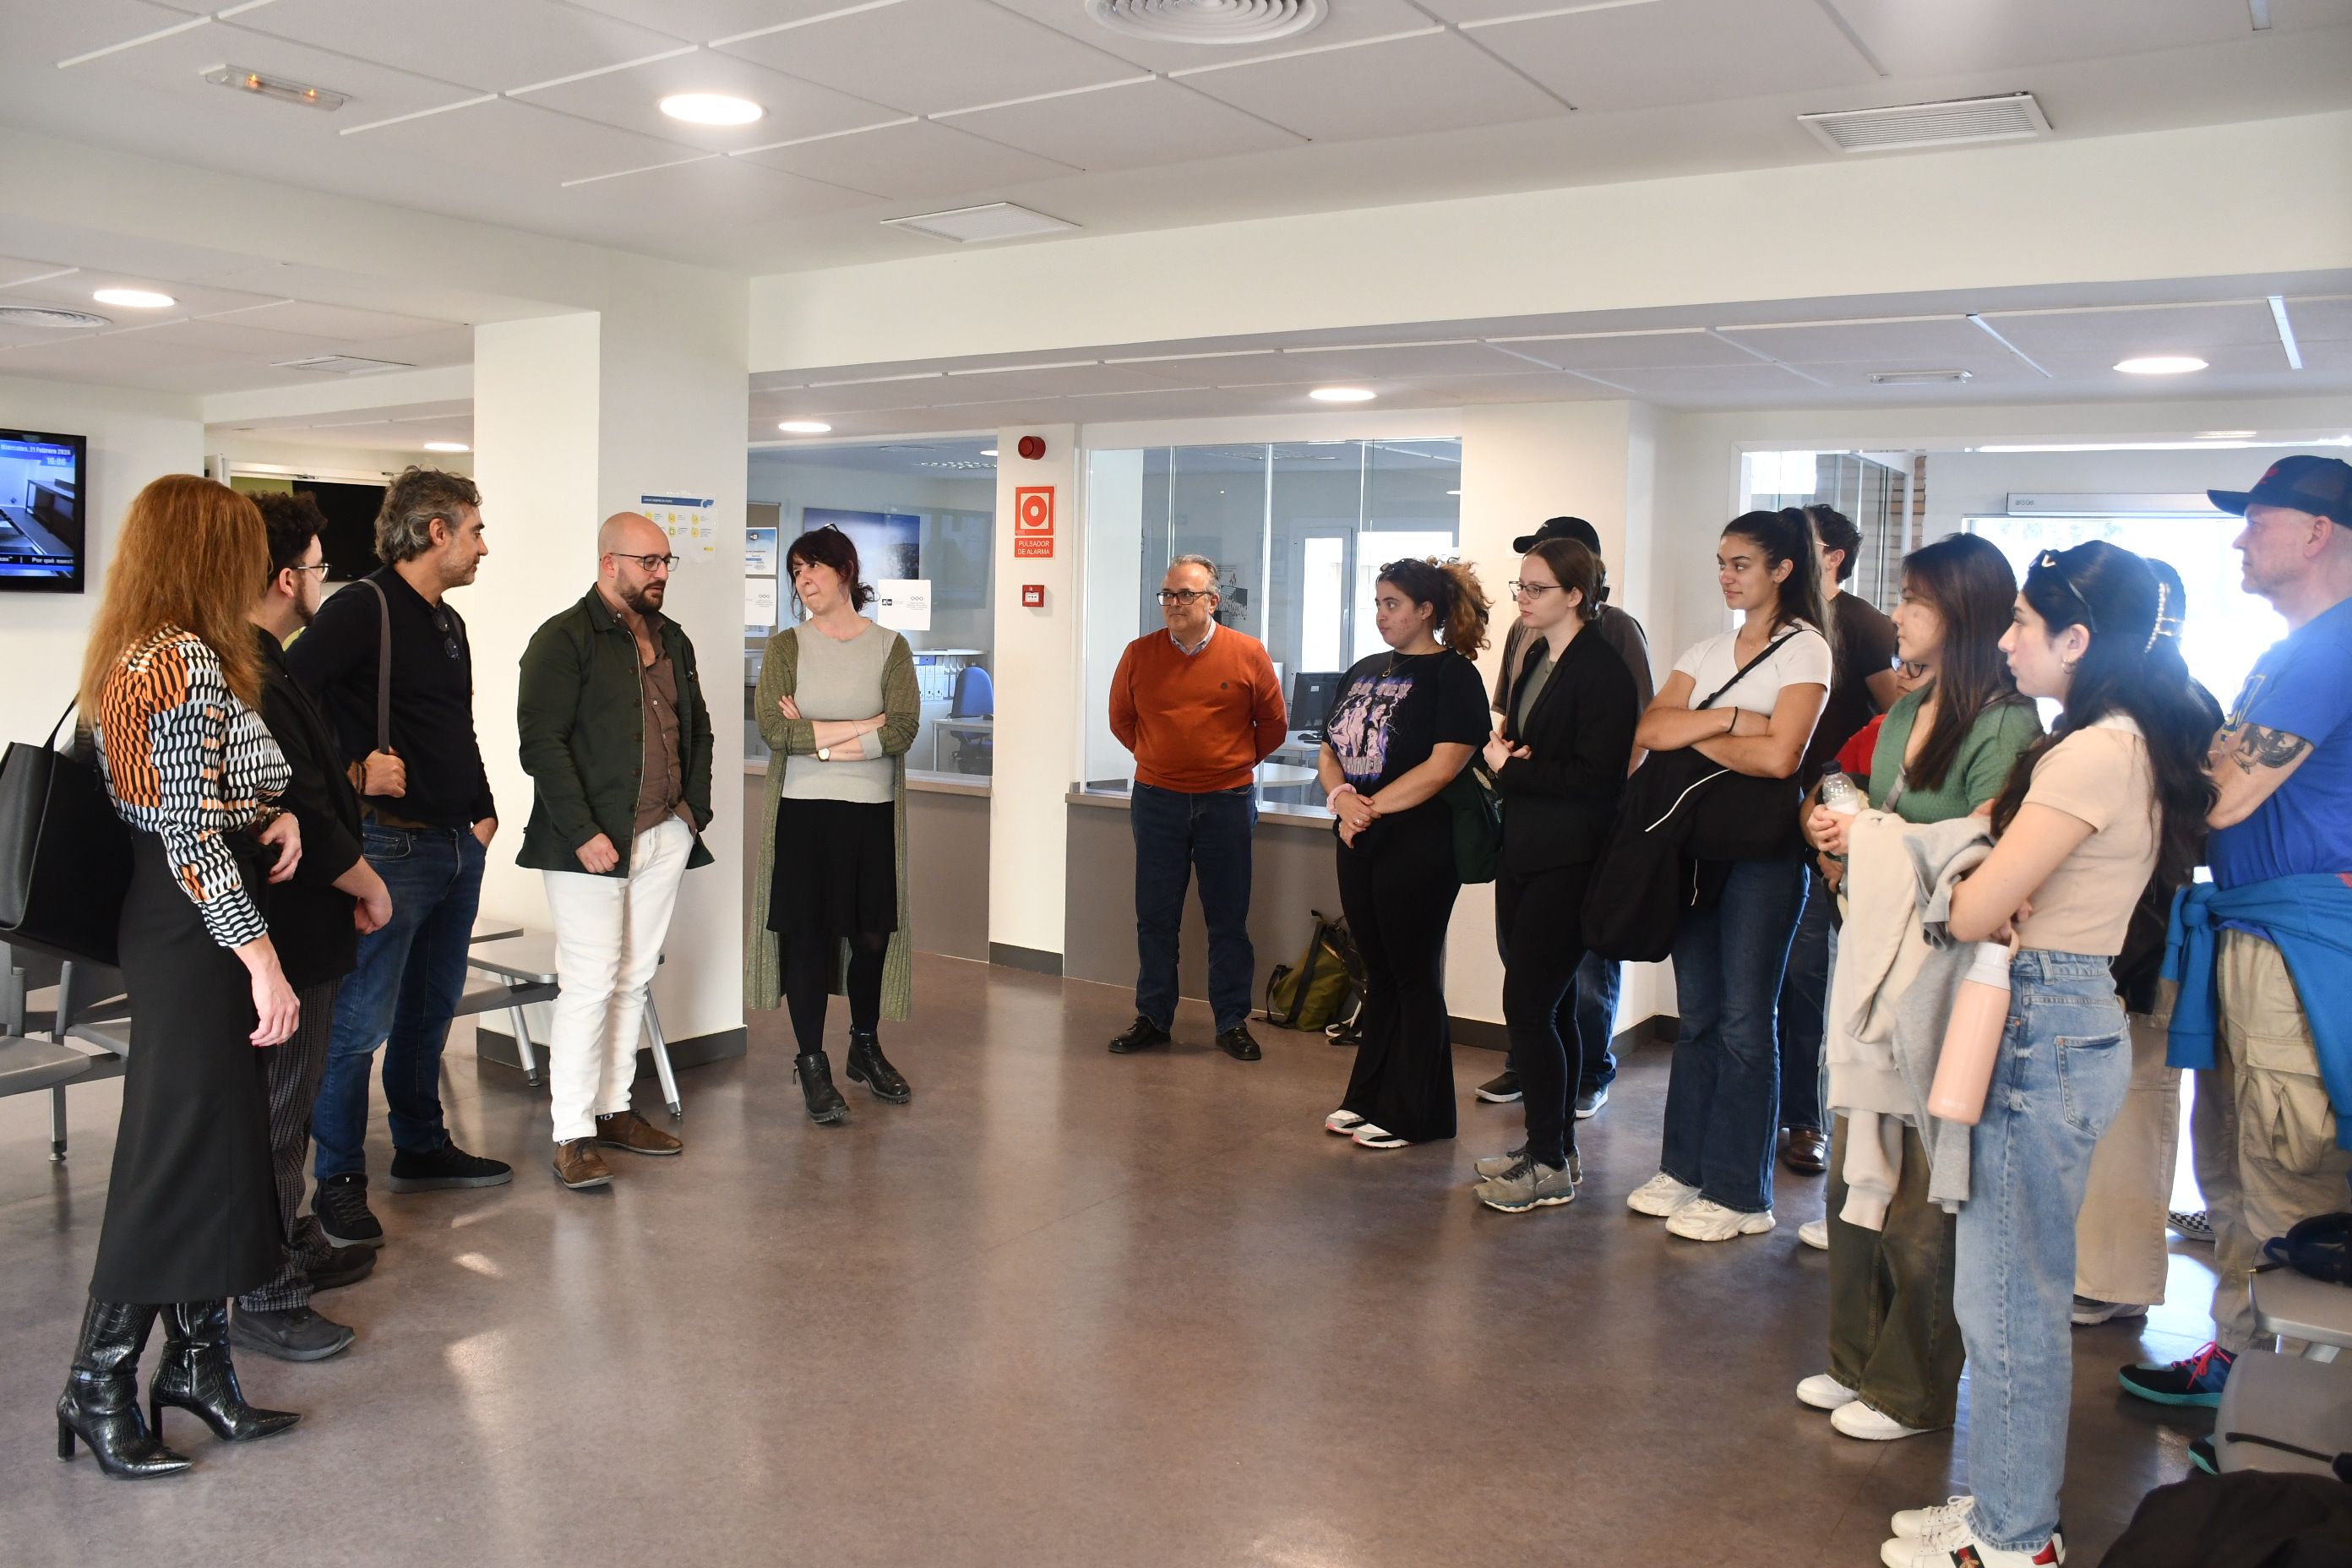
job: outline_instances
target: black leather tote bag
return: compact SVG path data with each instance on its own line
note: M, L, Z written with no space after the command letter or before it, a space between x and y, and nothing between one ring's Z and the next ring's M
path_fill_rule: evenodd
M115 814L95 756L85 744L65 752L55 748L67 716L63 713L47 741L38 744L10 742L0 761L0 939L64 958L115 965L121 912L131 876L131 832Z

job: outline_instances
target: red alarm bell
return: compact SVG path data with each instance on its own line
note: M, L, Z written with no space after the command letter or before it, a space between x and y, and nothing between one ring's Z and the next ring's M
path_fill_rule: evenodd
M1042 459L1046 453L1046 444L1041 437L1031 435L1023 437L1018 442L1016 450L1022 458L1032 461Z

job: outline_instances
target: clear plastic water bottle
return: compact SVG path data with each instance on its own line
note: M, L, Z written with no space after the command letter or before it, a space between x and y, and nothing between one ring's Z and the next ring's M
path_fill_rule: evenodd
M1822 778L1819 791L1819 803L1825 808L1834 813L1850 816L1857 816L1865 806L1864 797L1853 781L1843 772L1832 772Z

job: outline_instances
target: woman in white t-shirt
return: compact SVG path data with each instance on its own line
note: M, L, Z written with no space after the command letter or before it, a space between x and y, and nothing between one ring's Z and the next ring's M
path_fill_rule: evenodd
M1772 1179L1780 1101L1776 1002L1806 891L1801 845L1792 835L1786 854L1703 867L1701 899L1681 915L1672 947L1680 1025L1671 1070L1660 1171L1627 1198L1636 1213L1665 1218L1673 1235L1716 1242L1772 1230ZM1745 616L1742 626L1685 649L1640 722L1635 744L1659 753L1689 749L1734 772L1770 780L1793 778L1825 703L1832 673L1815 536L1802 510L1744 513L1726 528L1716 556L1726 606Z

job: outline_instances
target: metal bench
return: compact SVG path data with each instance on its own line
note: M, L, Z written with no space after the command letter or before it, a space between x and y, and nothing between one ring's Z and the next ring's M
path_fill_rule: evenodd
M2240 1356L2231 1367L2216 1417L2214 1438L2217 1465L2221 1471L2259 1470L2332 1475L2332 1457L2352 1449L2352 1362L2333 1363L2254 1352ZM2308 1452L2297 1453L2277 1446L2284 1443ZM2269 1440L2262 1443L2242 1440L2252 1436Z
M467 956L469 968L493 979L494 984L467 994L457 1009L460 1015L506 1012L528 1082L535 1087L541 1081L538 1060L522 1008L530 1003L553 1000L559 992L554 938L547 932L522 931L495 940L478 940ZM682 1103L655 1003L648 994L644 1011L644 1028L664 1100L674 1120L682 1118Z

